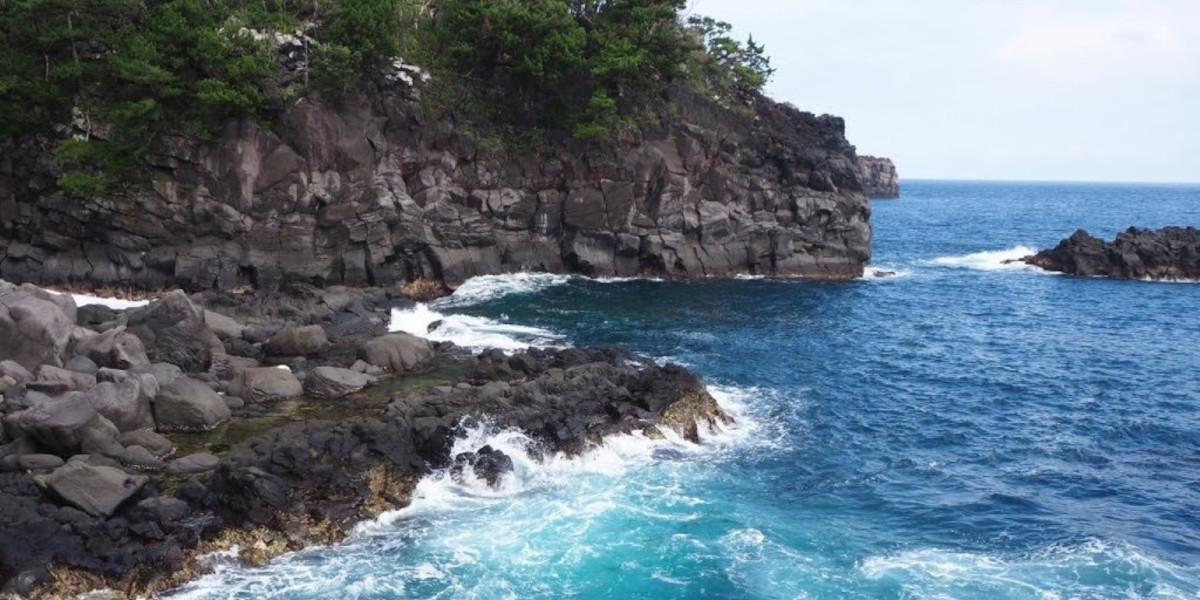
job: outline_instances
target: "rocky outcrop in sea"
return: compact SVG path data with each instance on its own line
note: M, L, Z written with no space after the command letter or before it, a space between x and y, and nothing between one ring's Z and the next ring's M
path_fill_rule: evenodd
M151 188L103 197L66 198L55 189L58 172L43 150L44 140L28 140L0 151L0 276L12 281L139 289L235 290L249 285L269 292L287 284L378 286L426 280L455 285L475 275L528 271L568 272L596 276L726 277L744 273L837 279L859 277L870 256L870 210L841 118L812 115L758 96L744 112L726 109L684 83L669 87L670 110L662 108L661 122L605 142L553 139L537 154L516 152L482 142L458 126L455 113L434 119L405 90L387 89L334 106L307 100L291 107L271 123L229 122L214 142L172 137L147 161L156 174Z
M900 197L900 183L898 173L892 160L888 158L864 155L858 157L859 177L864 193L869 197L875 199L893 199Z
M696 375L678 366L661 366L623 350L578 348L471 354L452 345L385 330L390 308L406 303L398 289L292 288L270 295L171 292L141 308L118 311L102 306L77 306L71 296L0 282L0 449L0 592L60 596L107 588L131 597L174 587L205 569L200 555L238 545L241 559L254 564L307 545L337 543L360 521L406 504L417 479L438 469L497 485L512 468L512 458L488 446L450 455L460 429L486 421L491 427L520 427L547 453L579 454L608 435L637 432L655 437L666 427L691 440L728 419ZM393 387L375 405L357 404L349 394L422 374L431 381Z
M1187 279L1191 280L1200 279L1200 230L1190 227L1170 227L1154 230L1132 227L1116 236L1112 242L1103 241L1080 229L1053 248L1022 259L1026 263L1049 270L1075 275L1157 280Z

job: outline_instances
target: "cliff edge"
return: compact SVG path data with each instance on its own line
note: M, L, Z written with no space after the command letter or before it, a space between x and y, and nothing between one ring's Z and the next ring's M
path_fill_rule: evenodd
M46 139L26 139L0 153L0 277L19 282L141 288L232 289L250 285L270 291L285 283L384 285L430 278L454 285L472 276L531 270L603 276L724 277L739 274L835 279L859 277L870 256L870 207L858 180L856 158L839 117L816 116L756 95L746 111L726 109L685 84L670 86L660 121L605 143L564 139L530 154L475 143L450 113L433 119L421 110L412 89L380 89L336 106L311 99L295 104L272 121L230 120L215 141L174 138L148 160L156 174L151 188L122 195L70 199L56 190L57 168L48 157Z
M863 155L858 157L859 175L863 190L870 198L887 199L899 198L900 194L899 177L895 166L892 160L887 158Z

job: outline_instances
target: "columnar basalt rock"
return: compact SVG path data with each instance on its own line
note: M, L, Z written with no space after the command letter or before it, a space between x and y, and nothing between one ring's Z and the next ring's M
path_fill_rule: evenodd
M870 208L859 181L856 159L840 118L814 115L759 97L743 112L725 109L684 84L670 87L671 110L661 109L662 122L612 143L549 140L549 152L536 157L480 147L452 125L453 116L434 122L405 97L382 94L336 108L305 102L290 109L269 127L248 121L229 123L215 143L173 138L149 161L160 174L151 190L119 197L65 198L55 193L56 170L31 147L7 148L0 163L0 276L10 280L140 288L235 289L250 285L271 291L288 282L384 286L423 279L455 285L474 275L534 270L605 276L722 277L745 273L788 277L847 278L859 276L870 257Z

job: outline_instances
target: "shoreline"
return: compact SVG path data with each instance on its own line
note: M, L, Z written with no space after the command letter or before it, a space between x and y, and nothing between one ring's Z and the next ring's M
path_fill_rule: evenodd
M180 292L128 311L68 306L79 318L105 332L84 336L127 335L126 325L95 325L96 316L135 320L158 305L194 301L217 327L229 328L219 317L246 319L239 337L222 330L222 346L247 354L247 340L268 337L255 328L283 314L290 316L279 329L313 327L299 324L319 313L321 329L337 334L315 355L250 359L232 353L214 360L211 371L197 374L210 388L231 391L240 384L241 372L277 363L297 372L307 388L324 364L346 364L373 343L400 343L367 363L386 363L397 379L367 387L366 394L453 363L463 369L457 382L433 380L410 389L385 391L376 416L347 416L333 420L312 420L310 414L239 440L226 440L227 448L210 474L180 477L172 484L157 475L107 516L92 517L66 508L71 502L40 486L49 470L37 478L30 472L3 473L0 500L49 524L67 514L84 524L35 543L24 563L0 565L7 592L43 599L110 589L127 596L161 594L207 573L202 556L239 547L239 560L256 565L301 548L341 543L358 525L386 511L406 507L420 478L445 468L473 470L476 477L494 482L513 466L510 458L484 451L448 456L461 421L484 414L500 426L519 428L540 443L544 453L578 455L612 435L640 432L654 438L664 426L690 442L699 442L699 431L731 421L696 374L674 365L661 366L623 350L579 348L517 350L509 354L494 350L470 354L448 343L435 344L385 332L394 305L403 301L380 291L316 290L316 296L232 298L227 294L201 293L189 299ZM268 416L279 399L251 402L246 393L243 406L232 409L233 424ZM127 463L94 454L62 457L78 464L101 464L139 474ZM343 309L374 295L373 308L343 322L348 311L330 309L346 300ZM45 303L65 301L20 286L7 291ZM7 422L20 422L22 413L9 403ZM252 347L279 346L278 333ZM410 365L412 348L426 348L423 358ZM107 551L99 556L88 549L103 539ZM21 402L47 402L28 392ZM126 541L105 538L106 527ZM5 438L0 454L17 443ZM45 556L43 566L29 562ZM173 434L172 445L184 447Z

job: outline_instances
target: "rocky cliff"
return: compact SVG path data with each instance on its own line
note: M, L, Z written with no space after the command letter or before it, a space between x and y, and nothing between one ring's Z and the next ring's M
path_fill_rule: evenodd
M896 168L892 160L888 158L869 156L858 156L859 175L863 190L870 198L890 199L900 197L899 177Z
M722 277L743 273L836 279L858 277L870 256L870 205L860 186L854 148L847 143L841 118L811 115L760 97L745 111L726 110L685 85L671 86L660 124L622 135L619 143L552 142L537 155L515 153L474 142L452 113L432 119L407 92L385 89L334 107L307 100L291 107L270 123L229 122L218 140L169 139L162 153L148 159L156 174L151 189L117 197L67 198L55 192L56 170L36 140L0 151L0 277L15 281L143 288L231 289L250 285L270 291L285 283L387 285L426 277L453 285L475 275L534 270L603 276Z

